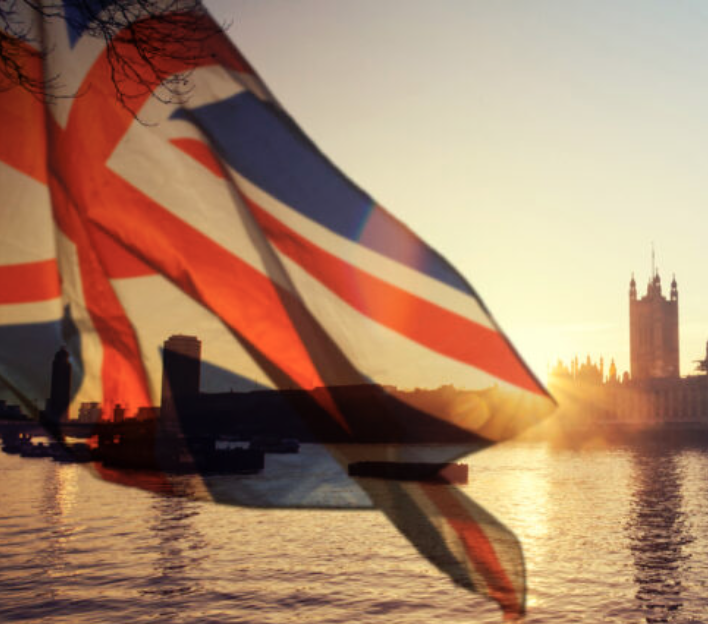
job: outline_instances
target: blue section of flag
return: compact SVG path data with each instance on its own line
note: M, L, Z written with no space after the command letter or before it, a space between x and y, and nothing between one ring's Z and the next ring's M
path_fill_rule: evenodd
M244 92L230 98L190 110L178 110L172 117L192 121L204 131L230 167L286 205L336 233L417 270L468 294L475 295L469 285L448 263L401 224L375 205L371 197L358 188L330 163L289 118L269 104L263 102L251 93ZM366 231L369 219L379 232L370 237Z
M73 48L77 42L88 29L92 21L92 17L99 13L112 4L116 0L63 0L66 21L71 47Z

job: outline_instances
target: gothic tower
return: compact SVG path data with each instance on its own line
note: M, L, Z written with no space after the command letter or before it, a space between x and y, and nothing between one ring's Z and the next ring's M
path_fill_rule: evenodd
M640 299L637 298L636 283L633 275L630 284L630 343L631 377L635 380L656 378L679 377L678 291L675 276L672 281L669 300L662 295L661 281L658 271L652 267L652 277L648 283L646 295Z

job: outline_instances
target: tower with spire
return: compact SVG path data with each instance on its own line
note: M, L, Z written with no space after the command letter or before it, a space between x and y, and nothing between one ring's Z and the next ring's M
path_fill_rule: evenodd
M654 251L652 247L652 274L647 286L646 295L640 299L637 296L636 282L632 274L629 293L630 305L630 355L631 377L635 380L662 378L676 378L680 375L679 364L678 295L677 283L674 275L668 300L662 293L661 278L655 264Z

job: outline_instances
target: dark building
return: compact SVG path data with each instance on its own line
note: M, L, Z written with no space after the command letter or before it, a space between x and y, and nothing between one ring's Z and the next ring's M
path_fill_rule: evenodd
M71 390L72 368L69 357L69 353L64 346L55 355L52 366L51 385L50 395L47 405L47 413L50 421L55 423L68 421L69 406L71 399Z
M173 335L163 344L163 362L162 405L172 402L179 402L180 398L199 394L200 384L201 352L201 343L195 336Z
M167 429L174 429L173 434L178 434L178 412L184 405L185 399L198 396L200 387L201 349L201 343L195 336L173 335L163 344L163 370L161 408L162 424Z
M668 301L662 294L661 282L658 271L652 270L653 275L648 284L646 295L640 299L637 298L636 284L633 275L630 284L630 353L631 379L638 380L664 378L678 378L680 374L679 369L678 292L675 277L671 284L670 297Z

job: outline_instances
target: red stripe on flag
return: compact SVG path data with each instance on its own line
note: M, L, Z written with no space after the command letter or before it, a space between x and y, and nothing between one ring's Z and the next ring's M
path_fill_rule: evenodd
M134 255L127 251L104 232L98 228L94 228L91 235L93 246L97 253L108 277L114 279L139 277L157 274L154 270Z
M203 142L195 139L187 138L177 138L169 141L176 147L210 170L215 175L220 178L226 178L223 168L220 163L214 155L210 148Z
M83 221L75 205L67 194L64 185L52 176L49 181L55 217L58 226L74 244L76 248L85 304L103 346L103 360L101 366L101 376L103 387L103 403L109 408L118 403L135 407L151 404L147 380L137 339L132 326L111 286L110 281L96 253L91 234L92 227ZM90 166L80 171L80 175L90 175Z
M160 273L175 283L186 293L210 309L230 327L243 335L270 359L279 366L302 387L310 388L323 384L283 304L283 294L269 278L197 230L191 227L110 171L104 169L94 174L101 176L106 200L104 205L91 205L89 218L112 234L124 247L141 256L146 261L160 268ZM80 189L80 180L72 180L72 188ZM72 179L71 171L66 171L64 179Z
M17 86L2 91L0 99L0 161L5 163L40 182L45 183L47 179L46 164L46 136L44 122L44 105L40 98L34 96L25 88ZM27 54L17 60L23 64L22 69L29 77L42 80L41 58L32 54L31 49L26 45Z
M135 119L132 111L122 106L115 106L116 97L114 71L105 51L95 62L86 76L79 91L81 95L73 103L66 131L79 143L91 143L82 147L82 152L91 153L92 157L104 164ZM208 39L209 55L202 56L203 50L195 50L192 66L187 60L188 55L183 41L174 39L174 57L170 58L170 50L168 46L160 52L161 70L166 73L176 74L199 67L222 65L239 72L256 75L254 71L223 32ZM133 42L133 33L144 29L150 37L156 37L165 43L174 38L169 23L163 23L158 19L148 19L131 25L130 32L122 32L114 39L113 44L125 66L136 70L145 69L145 62ZM208 31L216 26L209 16L194 16L193 28ZM151 94L145 91L128 98L132 110L139 110ZM141 78L155 88L160 84L161 78L148 70ZM97 115L96 111L105 109L107 101L111 103L111 119L108 123L103 115ZM130 84L134 77L130 76L124 79L126 84Z
M51 259L43 261L28 263L0 266L0 304L14 304L44 301L54 299L60 296L61 292L60 278L56 260Z
M507 618L516 618L524 614L525 607L507 573L492 543L459 497L463 496L451 486L445 487L421 484L421 490L440 511L441 515L454 531L464 546L467 556L476 570L485 580L488 595L498 602Z
M180 289L212 311L229 327L247 340L302 388L313 389L325 385L300 334L308 334L308 328L294 324L294 319L307 322L300 312L301 302L266 276L200 232L185 223L111 171L104 169L95 173L101 179L109 202L102 206L94 205L88 219L112 233L125 247L160 269L160 273L178 285ZM329 393L313 393L313 398L348 431L349 427Z
M244 196L258 221L277 248L307 271L355 309L387 327L440 354L478 368L519 387L544 396L545 392L532 377L501 334L415 295L358 268L315 245L265 211L249 198Z

